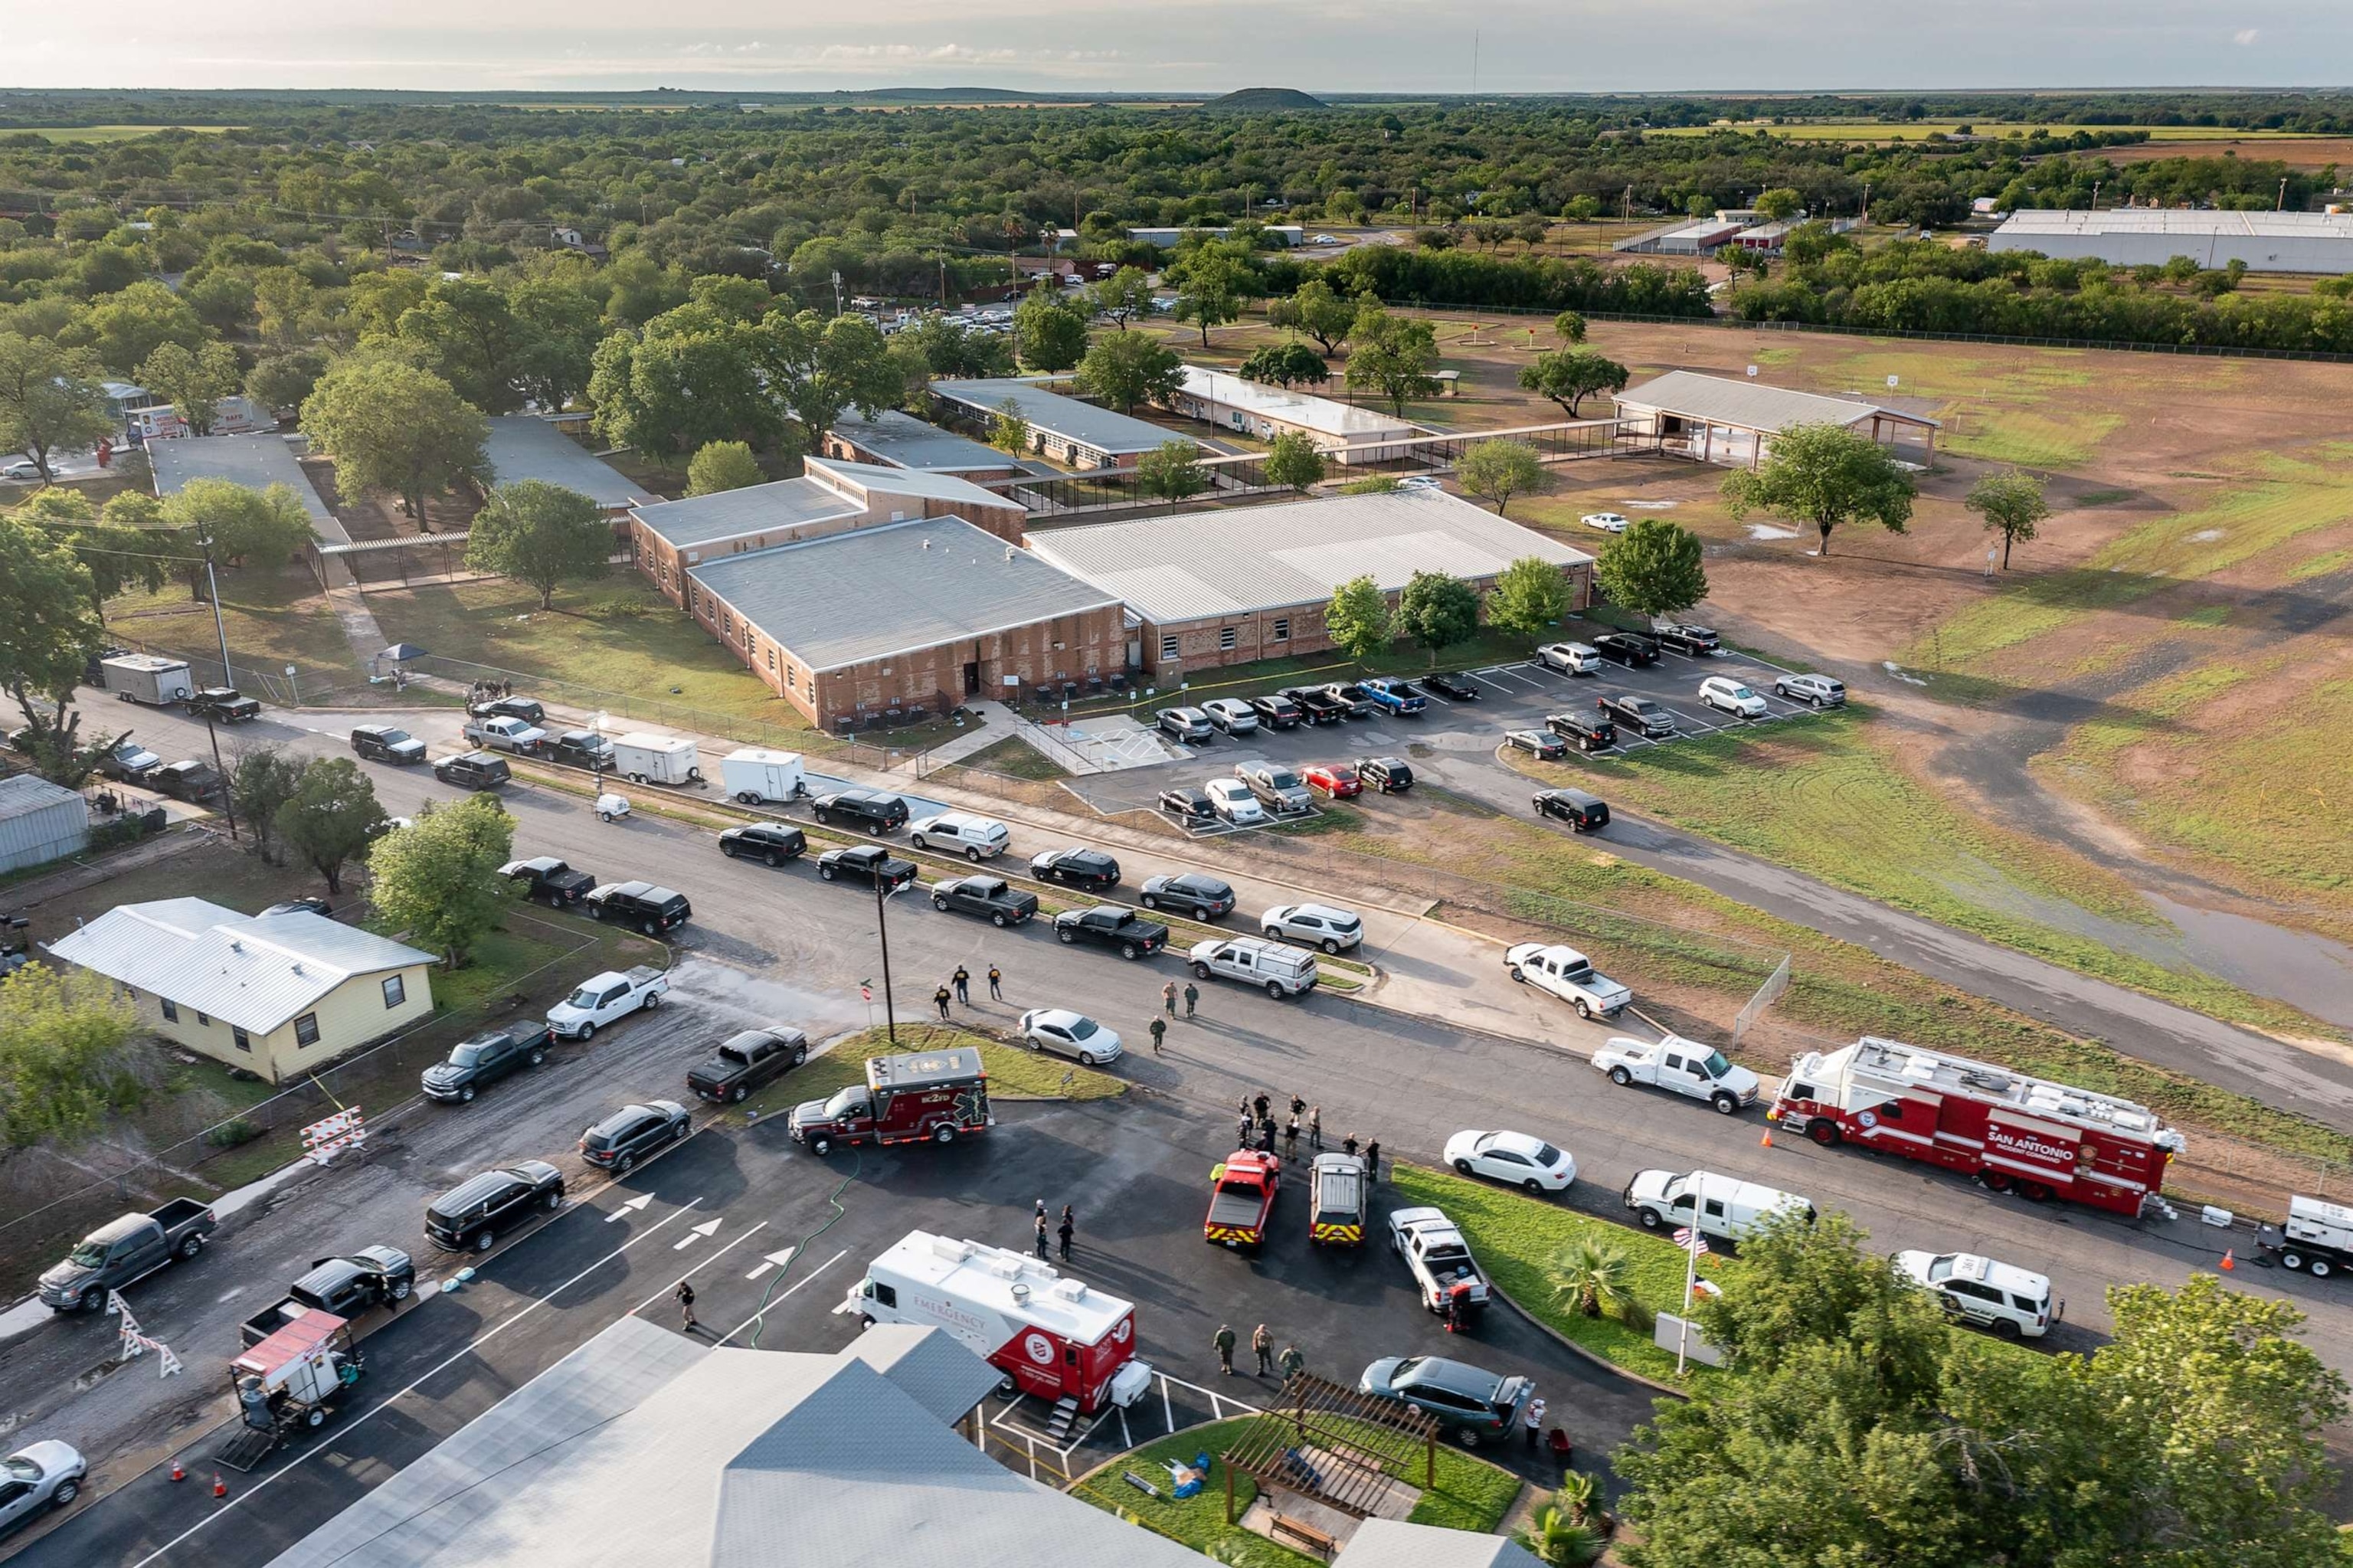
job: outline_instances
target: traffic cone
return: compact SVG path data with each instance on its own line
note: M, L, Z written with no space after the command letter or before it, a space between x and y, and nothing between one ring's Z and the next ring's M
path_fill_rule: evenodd
M216 1499L225 1499L227 1495L227 1489L224 1479L219 1473L216 1471L213 1480L213 1496Z
M1767 1127L1760 1138L1760 1146L1770 1149L1773 1145L1770 1128Z
M2225 1273L2235 1270L2234 1249L2226 1249L2219 1265L2220 1269Z
M176 1457L172 1463L169 1478L173 1482L176 1483L185 1480L185 1473L182 1464Z

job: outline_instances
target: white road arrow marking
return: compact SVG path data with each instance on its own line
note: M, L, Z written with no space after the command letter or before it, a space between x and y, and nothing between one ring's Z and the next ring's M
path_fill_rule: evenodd
M721 1224L719 1219L715 1218L701 1225L693 1227L673 1245L673 1251L683 1250L699 1239L708 1239L715 1234Z
M774 1269L788 1266L797 1250L792 1246L766 1255L763 1262L744 1277L748 1280L756 1281Z
M653 1202L652 1194L643 1194L622 1204L606 1217L605 1224L616 1223L634 1212L642 1211Z

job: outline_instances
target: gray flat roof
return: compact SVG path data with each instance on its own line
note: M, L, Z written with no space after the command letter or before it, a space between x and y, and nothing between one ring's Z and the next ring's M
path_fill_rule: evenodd
M877 525L789 546L725 556L691 568L686 574L814 671L831 670L1115 604L1119 598L990 535L960 518L948 516Z
M572 440L550 421L534 416L513 415L491 417L485 450L494 484L501 485L535 479L586 494L606 511L617 511L662 499L655 493L638 484Z
M1036 381L1014 378L933 382L931 392L987 415L997 414L1007 400L1014 402L1029 426L1110 455L1131 455L1147 451L1167 441L1185 439L1176 431L1055 392Z
M1018 467L1013 455L987 446L898 410L884 410L870 420L853 411L836 419L833 432L893 466L919 471L955 472Z
M858 514L862 508L806 474L796 478L697 497L632 507L632 514L674 548L686 548L711 541Z
M1468 579L1493 576L1512 560L1532 555L1565 567L1590 563L1594 557L1440 490L1330 497L1053 529L1029 535L1029 546L1041 558L1121 598L1145 620L1166 623L1327 602L1338 584L1368 572L1385 591L1401 588L1417 570L1444 571Z
M2327 213L2137 207L2091 210L2023 209L2010 215L1998 232L2009 238L2023 234L2099 236L2160 235L2194 238L2246 237L2353 240L2353 213Z
M157 439L145 443L158 496L175 494L195 478L218 478L259 490L279 482L291 487L314 522L326 524L331 533L341 529L298 461L286 438L273 433Z
M1618 397L1617 408L1651 409L1740 429L1770 434L1794 425L1829 423L1850 427L1875 415L1906 424L1931 429L1941 428L1936 419L1864 401L1815 394L1745 380L1673 370Z
M872 497L903 496L1000 507L1018 504L1004 494L982 487L954 473L918 471L823 457L806 458L806 468L837 475ZM1005 466L1012 462L1001 453L996 453Z

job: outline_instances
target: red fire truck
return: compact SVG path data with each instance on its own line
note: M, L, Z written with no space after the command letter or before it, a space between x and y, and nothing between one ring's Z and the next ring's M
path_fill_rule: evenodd
M916 1230L875 1259L839 1310L860 1314L863 1322L910 1323L943 1329L1004 1372L1024 1392L1053 1403L1071 1398L1083 1415L1108 1404L1131 1405L1150 1388L1151 1368L1136 1358L1133 1304L1093 1289L1044 1262L1009 1250Z
M1865 1037L1837 1051L1805 1054L1784 1080L1769 1116L1827 1148L1846 1141L1976 1176L1988 1187L2039 1202L2060 1197L2133 1216L2160 1190L2168 1159L2185 1147L2181 1134L2163 1126L2152 1111L2132 1102L1882 1038Z

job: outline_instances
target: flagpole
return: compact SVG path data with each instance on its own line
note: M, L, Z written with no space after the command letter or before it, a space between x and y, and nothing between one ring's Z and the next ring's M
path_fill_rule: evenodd
M1687 1232L1683 1249L1686 1253L1686 1279L1678 1322L1677 1374L1679 1378L1684 1374L1691 1304L1695 1284L1695 1266L1700 1234L1694 1224Z

